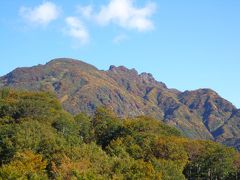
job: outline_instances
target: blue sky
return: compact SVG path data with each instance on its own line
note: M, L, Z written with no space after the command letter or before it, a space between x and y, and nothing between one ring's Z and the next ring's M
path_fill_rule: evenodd
M130 68L134 68L141 72L145 71L152 73L157 80L165 82L171 88L176 88L180 90L191 90L201 88L210 88L216 90L220 95L229 100L235 105L240 107L240 85L239 81L240 73L240 0L150 0L54 0L49 1L39 0L28 0L20 1L0 0L0 76L5 74L17 67L30 66L38 64L43 64L54 58L61 57L69 57L79 59L94 65L100 69L107 69L111 65L124 65Z

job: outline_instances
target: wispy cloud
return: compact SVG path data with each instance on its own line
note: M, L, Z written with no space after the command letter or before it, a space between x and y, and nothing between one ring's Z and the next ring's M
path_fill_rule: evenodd
M79 12L81 16L88 19L93 18L93 7L90 5L86 5L88 6L77 6L77 12Z
M67 17L65 20L67 26L66 31L65 31L67 35L73 38L76 42L81 44L82 45L88 43L89 39L89 34L86 28L80 20L76 17Z
M48 1L47 1L35 7L27 7L23 6L21 7L19 12L22 18L28 22L28 23L32 23L36 25L41 25L45 26L49 24L51 22L55 20L59 17L60 11L58 7L53 3Z
M100 10L101 11L93 13L93 7L89 6L82 7L78 9L84 17L90 18L95 20L98 24L103 25L114 24L127 29L135 29L139 31L146 31L151 30L154 28L154 24L151 18L154 13L156 9L156 4L154 3L149 3L144 6L145 7L140 8L136 7L134 1L135 0L110 0L110 1L107 5L103 5Z
M118 44L126 40L127 39L127 35L123 34L119 34L113 38L113 42L116 44Z

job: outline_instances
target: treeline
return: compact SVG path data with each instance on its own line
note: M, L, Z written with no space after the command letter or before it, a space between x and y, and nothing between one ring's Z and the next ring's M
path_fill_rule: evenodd
M177 130L149 117L139 117L131 119L119 119L109 110L102 108L98 108L94 116L90 117L84 114L80 114L74 117L63 110L60 104L54 95L47 93L19 92L6 89L0 90L0 179L88 179L92 180L97 179L159 179L170 180L193 179L212 179L216 180L225 179L238 179L240 167L240 158L239 153L232 148L228 148L220 144L209 141L191 140L184 137Z

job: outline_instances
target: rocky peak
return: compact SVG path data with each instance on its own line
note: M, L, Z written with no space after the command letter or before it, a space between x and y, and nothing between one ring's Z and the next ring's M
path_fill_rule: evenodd
M149 83L150 82L151 83L155 82L155 80L151 73L148 73L144 72L140 74L139 77L144 81L142 82Z
M162 87L167 88L166 84L165 84L161 82L156 81L152 74L150 73L148 73L144 72L139 75L139 76L143 83L148 84L161 84L161 86L164 86Z
M128 69L127 67L123 66L117 66L119 67L112 65L109 67L109 71L116 73L128 73L136 75L138 75L138 73L134 68L132 69Z

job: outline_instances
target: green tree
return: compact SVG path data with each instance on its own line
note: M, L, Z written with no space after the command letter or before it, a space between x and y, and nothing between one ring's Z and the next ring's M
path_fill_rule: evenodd
M79 134L81 138L82 138L85 143L89 143L95 140L94 134L94 130L91 120L91 118L86 115L87 114L82 113L75 116L75 120L78 127L79 125Z
M234 164L237 157L237 153L234 149L230 148L228 148L220 144L208 141L197 141L193 142L189 142L188 148L191 147L191 148L187 150L189 154L190 160L189 164L185 167L184 173L188 179L227 179L231 176L236 172L235 164ZM194 146L195 150L193 148Z
M0 177L4 179L47 179L47 175L45 169L47 165L47 161L43 160L42 156L38 154L34 154L33 152L29 151L24 151L26 152L18 153L17 153L10 163L7 164L2 166L0 169Z
M116 139L121 136L124 132L124 128L121 121L119 120L113 112L107 109L105 109L101 107L102 108L97 108L95 115L92 122L93 123L94 131L95 136L97 144L101 145L104 149L112 140Z

